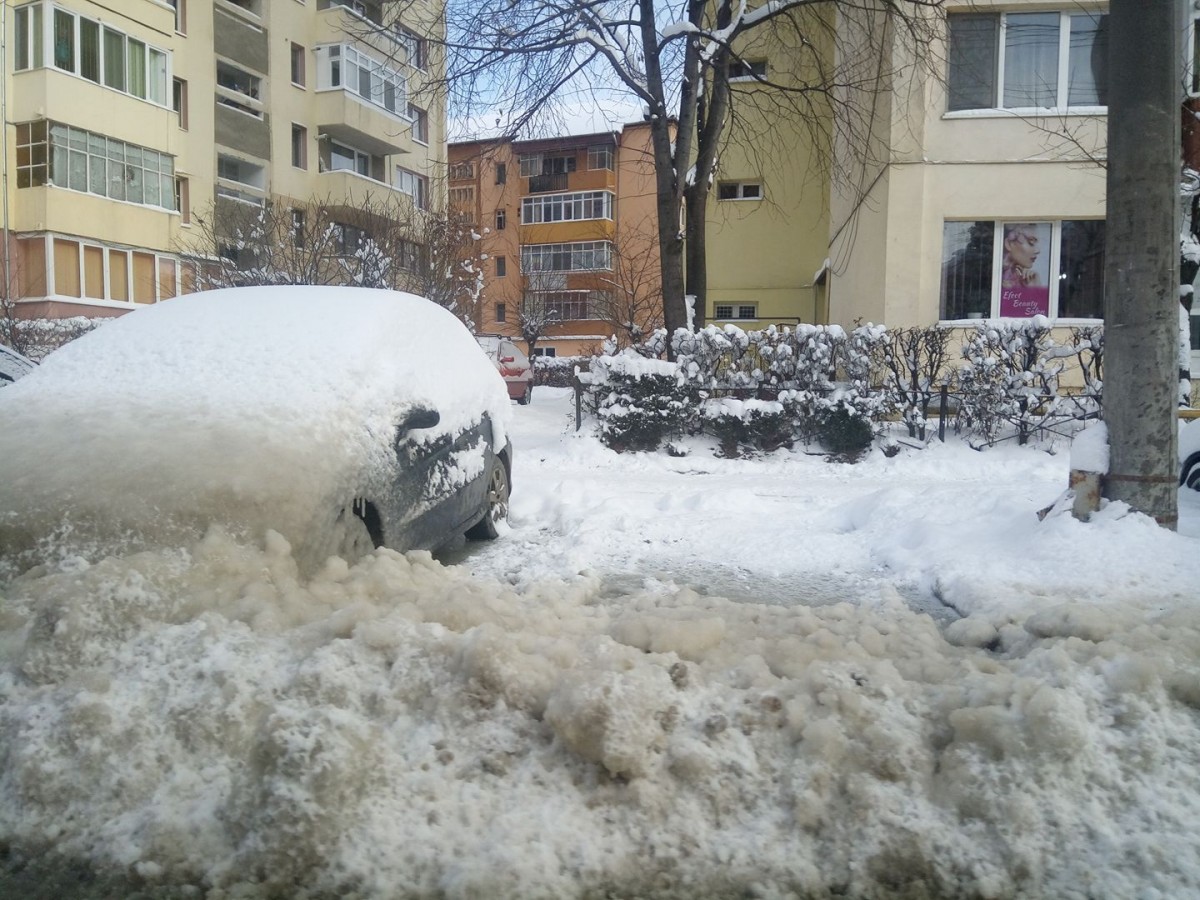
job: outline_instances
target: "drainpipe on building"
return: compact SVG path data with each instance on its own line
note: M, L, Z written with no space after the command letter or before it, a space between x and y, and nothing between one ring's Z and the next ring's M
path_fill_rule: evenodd
M6 319L12 314L11 303L11 270L10 247L9 206L8 122L7 109L7 17L8 4L7 0L0 0L0 123L3 127L0 131L0 189L3 195L2 222L3 246L3 296L0 302ZM6 334L11 343L13 335Z

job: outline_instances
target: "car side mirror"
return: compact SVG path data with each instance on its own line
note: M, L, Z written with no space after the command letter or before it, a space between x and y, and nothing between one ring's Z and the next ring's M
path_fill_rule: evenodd
M398 445L411 431L435 427L440 421L440 414L437 410L426 407L415 407L397 424L396 439Z

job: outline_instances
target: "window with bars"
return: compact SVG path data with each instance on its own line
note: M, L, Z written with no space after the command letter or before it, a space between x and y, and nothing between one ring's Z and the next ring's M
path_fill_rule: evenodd
M763 191L761 182L753 181L723 181L718 183L717 199L722 201L729 200L762 200Z
M758 318L757 304L715 304L714 309L714 318L718 320L753 320Z

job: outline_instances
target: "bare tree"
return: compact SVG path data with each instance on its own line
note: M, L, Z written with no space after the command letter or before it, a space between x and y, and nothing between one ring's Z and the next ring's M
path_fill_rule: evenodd
M278 197L258 206L220 198L197 221L196 237L181 251L197 261L197 284L202 288L273 284L332 284L403 290L424 296L449 309L474 330L481 282L481 262L476 233L459 215L419 209L406 199L367 197L355 200L316 198L296 205Z
M551 326L558 324L562 320L558 307L547 299L554 296L553 285L547 284L548 273L532 271L525 274L525 287L518 315L518 327L527 346L527 354L532 360L537 345L541 338Z
M658 248L654 241L638 235L623 238L619 234L613 250L613 272L600 280L606 289L598 293L596 315L613 329L619 348L640 344L648 334L663 326L662 282L658 269Z
M927 58L942 0L773 0L755 5L725 0L442 0L440 9L445 21L446 90L457 115L494 122L503 134L514 137L561 115L565 108L621 95L640 103L651 130L657 201L657 241L661 264L663 319L669 332L695 323L694 311L703 309L706 287L704 224L707 204L723 138L747 91L731 89L731 79L756 81L755 103L775 116L800 117L829 146L837 128L856 129L867 119L860 115L838 115L839 104L854 104L888 90L892 65L912 66ZM765 34L779 42L780 52L799 55L802 78L777 82L752 70L742 48ZM427 9L429 0L390 0L381 28L415 5ZM845 143L866 153L873 143L851 139ZM892 46L904 43L908 52L892 54Z

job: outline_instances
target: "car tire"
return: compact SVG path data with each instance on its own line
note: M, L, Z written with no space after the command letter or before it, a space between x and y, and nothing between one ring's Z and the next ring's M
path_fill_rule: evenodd
M519 405L527 405L530 403L532 394L532 384L530 381L526 386L522 395L518 399L517 401Z
M473 540L493 540L499 536L499 523L506 520L508 515L510 488L507 470L502 459L494 458L487 479L487 488L483 514L479 522L465 532L466 537Z
M1181 467L1180 485L1190 488L1194 490L1200 491L1200 452L1194 452L1183 463Z

